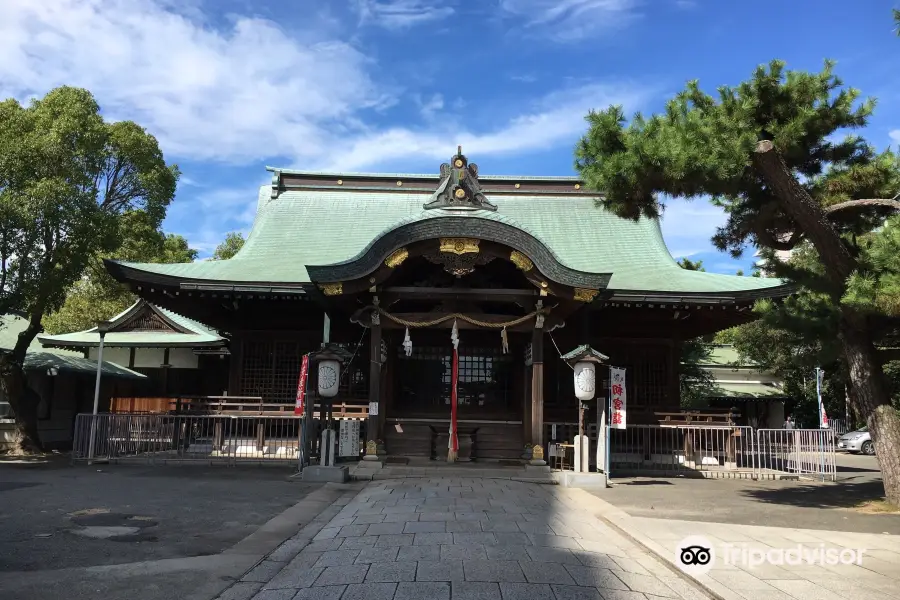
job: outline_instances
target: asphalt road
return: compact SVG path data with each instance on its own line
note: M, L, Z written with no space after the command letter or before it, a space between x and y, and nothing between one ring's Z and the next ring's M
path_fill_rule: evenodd
M900 514L864 514L854 508L861 502L883 497L881 474L875 457L857 455L838 454L838 482L824 483L800 481L761 481L720 479L666 478L656 477L613 479L614 487L591 492L634 516L691 520L725 523L876 533L900 534Z
M65 461L29 466L0 462L0 598L26 598L36 600L38 596L4 593L4 587L18 577L47 583L46 598L58 598L61 591L67 598L144 599L187 597L187 592L197 585L197 576L188 572L166 573L165 577L149 574L160 566L189 557L209 557L210 565L226 550L321 486L290 480L291 470L271 467L114 466L104 465L70 467ZM119 569L114 580L94 577L87 588L85 575L101 573L109 569ZM107 565L145 564L132 575L122 576L123 569Z

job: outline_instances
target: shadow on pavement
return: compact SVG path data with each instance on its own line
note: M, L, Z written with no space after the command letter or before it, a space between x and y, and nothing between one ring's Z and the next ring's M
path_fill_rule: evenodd
M775 488L755 488L740 490L743 496L760 502L812 508L853 508L866 501L879 500L884 499L884 489L881 481L866 481L864 482L840 482L833 484L801 484L791 485Z
M627 481L617 482L617 485L632 486L659 485L673 485L671 481L657 480L633 480L631 481Z

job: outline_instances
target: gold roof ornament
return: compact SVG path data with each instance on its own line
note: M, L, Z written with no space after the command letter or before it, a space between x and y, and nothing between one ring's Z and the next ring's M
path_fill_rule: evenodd
M454 194L457 199L463 199L466 197L466 193L464 189L460 187L461 188L457 188Z
M510 261L519 269L524 272L530 271L534 266L533 262L525 255L519 251L513 250L510 255Z
M407 259L409 254L407 248L399 248L392 253L385 261L385 265L390 268L395 268L401 264Z
M334 296L343 294L342 282L338 282L336 283L330 283L322 284L319 286L323 293L327 296Z
M479 253L479 249L480 240L471 238L440 238L440 253L450 253L459 255L471 253Z
M598 294L598 290L589 289L581 288L575 288L574 293L574 300L582 302L589 302L593 301Z

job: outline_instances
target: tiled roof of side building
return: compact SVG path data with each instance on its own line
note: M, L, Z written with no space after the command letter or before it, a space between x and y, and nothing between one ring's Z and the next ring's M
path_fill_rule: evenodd
M213 347L225 345L227 340L212 328L174 312L139 299L137 302L110 319L113 328L105 335L104 345L111 347ZM83 331L55 335L39 334L37 340L46 347L90 347L99 345L99 334L96 326ZM117 327L125 324L139 313L147 310L161 314L170 324L171 330L125 330L117 331Z
M422 210L431 193L392 189L361 191L334 189L286 189L273 198L272 186L263 186L259 193L257 214L250 235L241 250L232 260L171 264L119 263L137 271L196 281L299 284L311 282L305 266L337 264L350 261L362 254L380 235L400 225L420 220L460 216L460 212L442 209ZM563 266L588 273L613 273L607 289L626 293L743 294L777 295L774 290L785 287L779 279L743 277L684 270L674 261L664 242L659 222L651 219L633 221L621 218L598 206L596 194L551 194L503 193L491 197L498 211L474 210L463 213L467 218L499 221L519 227L541 241Z

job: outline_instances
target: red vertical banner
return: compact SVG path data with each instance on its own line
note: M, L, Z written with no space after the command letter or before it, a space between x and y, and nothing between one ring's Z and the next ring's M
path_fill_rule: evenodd
M296 396L296 403L295 405L294 414L299 416L303 414L307 379L308 375L309 361L309 354L304 354L302 361Z
M458 351L454 348L452 356L452 370L451 393L451 423L449 445L449 455L452 460L457 459L458 447L457 422L458 382Z

